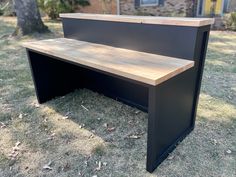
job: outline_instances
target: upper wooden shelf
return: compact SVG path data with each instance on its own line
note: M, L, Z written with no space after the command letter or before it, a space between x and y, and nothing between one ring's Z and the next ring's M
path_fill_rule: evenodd
M117 15L111 15L97 14L77 13L63 13L65 14L60 14L60 17L63 18L85 19L92 20L108 21L121 22L135 23L152 24L168 25L183 26L189 26L198 27L203 26L210 25L214 23L214 19L210 18L199 18L179 17L165 17L145 16L137 16Z
M23 43L23 46L29 49L43 53L63 59L63 60L87 66L103 71L120 76L151 85L156 85L171 78L180 73L194 66L194 62L192 61L164 56L141 52L125 49L112 47L104 45L91 43L72 39L62 38L57 38L59 39L54 39Z

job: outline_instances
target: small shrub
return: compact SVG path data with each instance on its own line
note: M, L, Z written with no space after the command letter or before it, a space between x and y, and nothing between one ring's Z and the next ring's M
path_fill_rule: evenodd
M103 156L105 153L105 147L102 145L98 145L92 150L93 154L95 154L99 156Z
M0 6L0 16L3 15L3 11Z
M236 31L236 12L232 12L232 13L226 15L225 18L225 23L226 29L227 29L231 30Z
M89 4L88 0L38 0L38 4L41 9L52 19L56 19L58 18L60 13L71 13L75 11L78 7L79 5L81 6L85 6L89 5Z
M0 1L0 16L3 15L3 5Z

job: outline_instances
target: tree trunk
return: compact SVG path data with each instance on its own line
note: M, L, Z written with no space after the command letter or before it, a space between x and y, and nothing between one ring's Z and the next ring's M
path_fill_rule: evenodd
M48 27L43 24L39 11L36 0L14 0L14 7L16 12L17 18L17 26L14 34L16 35L20 34L24 35L29 34L34 32L38 32L40 33L45 32L49 32Z

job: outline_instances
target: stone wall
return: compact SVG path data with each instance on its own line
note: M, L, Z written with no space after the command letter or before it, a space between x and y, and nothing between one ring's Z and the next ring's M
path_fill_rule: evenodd
M120 0L120 13L123 15L143 15L162 16L194 16L195 11L194 7L196 7L192 4L198 0L164 0L164 5L148 6L140 6L136 8L135 7L135 0Z

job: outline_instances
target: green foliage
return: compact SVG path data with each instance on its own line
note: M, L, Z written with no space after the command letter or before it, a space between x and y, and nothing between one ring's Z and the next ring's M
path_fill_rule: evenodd
M81 6L85 6L89 5L89 4L88 0L38 0L38 4L41 9L52 19L55 19L59 17L59 13L71 13L75 11L78 7L79 4Z
M12 0L2 0L4 1L0 2L0 15L7 16L15 16L15 13L13 9L13 4Z
M0 16L3 15L4 11L4 8L3 3L0 3Z
M227 29L231 30L236 31L236 12L233 12L225 16L225 24Z
M93 153L99 156L103 156L105 153L105 147L102 145L97 145L92 151Z

